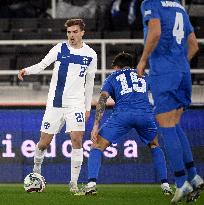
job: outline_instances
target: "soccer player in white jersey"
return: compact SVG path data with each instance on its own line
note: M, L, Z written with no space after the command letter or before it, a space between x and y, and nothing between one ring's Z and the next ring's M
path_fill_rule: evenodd
M83 160L83 155L82 140L85 129L85 121L89 118L91 106L95 74L97 67L97 55L95 51L83 42L83 38L85 31L85 25L82 19L70 19L66 21L65 26L67 29L67 33L68 41L62 42L53 47L41 62L30 67L24 68L19 71L18 77L21 81L25 75L37 74L54 62L54 68L49 90L47 104L41 127L41 136L35 150L33 172L41 173L41 165L43 161L46 150L51 142L54 135L58 133L66 122L66 132L70 135L72 144L71 171L70 191L75 192L78 190L77 183Z

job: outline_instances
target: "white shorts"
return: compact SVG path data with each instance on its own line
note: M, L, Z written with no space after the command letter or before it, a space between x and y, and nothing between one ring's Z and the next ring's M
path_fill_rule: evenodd
M66 122L66 132L77 131L85 131L85 108L73 107L60 108L52 107L47 107L44 115L41 127L41 132L43 132L49 134L58 134Z

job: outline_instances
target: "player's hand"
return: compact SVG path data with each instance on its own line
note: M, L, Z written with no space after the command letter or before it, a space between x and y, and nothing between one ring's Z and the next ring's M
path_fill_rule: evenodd
M23 81L23 78L26 73L26 70L25 69L21 69L20 71L19 69L18 78L19 80Z
M87 122L90 116L90 111L86 111L85 114L85 122Z
M139 77L143 77L145 72L146 62L147 61L144 61L140 60L137 66L137 72Z
M91 133L91 140L94 144L95 143L97 142L98 134L98 126L96 125L94 125Z

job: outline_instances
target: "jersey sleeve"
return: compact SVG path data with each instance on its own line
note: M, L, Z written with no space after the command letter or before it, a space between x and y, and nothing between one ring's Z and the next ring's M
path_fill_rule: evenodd
M188 15L187 16L187 37L190 33L194 32L194 29L191 23Z
M91 107L91 104L93 92L94 82L95 74L97 70L97 56L98 55L94 54L93 58L87 70L86 76L85 93L85 107L86 111L90 111Z
M52 48L49 52L39 63L29 67L25 68L26 72L26 75L37 74L39 73L47 67L52 63L56 61L57 60L57 56L59 51L59 47L61 44L62 43L58 44Z
M104 82L102 88L101 87L101 92L105 91L105 92L109 93L110 96L113 97L114 91L111 81L111 77L109 76Z
M159 8L158 3L156 1L152 0L146 0L148 1L144 1L141 6L141 10L143 18L143 21L147 24L148 21L152 19L156 19L154 18L160 19Z

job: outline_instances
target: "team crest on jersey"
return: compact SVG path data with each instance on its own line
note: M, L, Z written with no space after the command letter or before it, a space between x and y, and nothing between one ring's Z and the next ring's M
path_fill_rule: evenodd
M88 65L89 61L90 60L86 57L83 57L83 63L84 65Z
M47 129L49 129L50 125L50 123L49 122L45 122L44 124L44 128Z
M150 15L151 14L151 10L145 10L144 15L145 16Z

